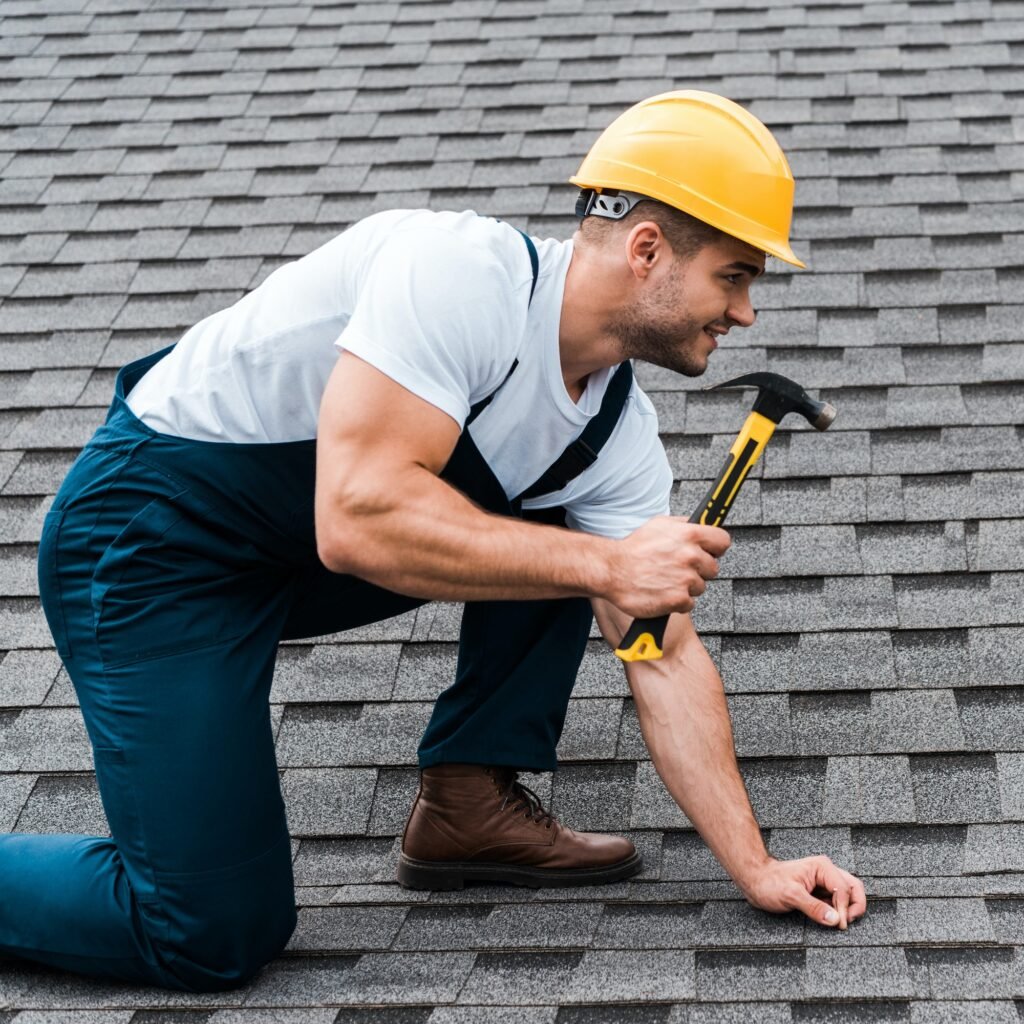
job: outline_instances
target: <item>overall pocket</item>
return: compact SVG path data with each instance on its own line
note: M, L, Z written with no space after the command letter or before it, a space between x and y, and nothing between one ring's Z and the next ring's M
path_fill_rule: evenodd
M108 668L194 650L223 642L244 632L244 625L230 616L230 591L242 585L225 539L177 505L173 497L157 497L144 506L110 543L98 561L92 578L92 599L97 640L103 662Z

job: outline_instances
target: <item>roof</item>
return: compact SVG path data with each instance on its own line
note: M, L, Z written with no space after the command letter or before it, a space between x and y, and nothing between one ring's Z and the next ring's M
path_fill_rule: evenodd
M758 326L731 334L714 357L710 379L763 368L790 375L840 408L828 435L786 421L741 494L729 523L735 542L695 619L725 679L741 770L771 853L784 857L824 852L866 881L869 913L844 933L750 908L670 799L649 762L620 666L594 635L570 708L557 774L531 781L570 826L630 834L647 859L639 879L603 888L535 891L490 887L436 894L402 891L393 880L398 838L416 786L415 746L434 697L452 676L458 609L440 604L315 644L283 647L271 700L293 845L300 921L288 953L242 990L203 997L96 982L20 964L0 965L0 997L11 1011L74 1011L75 1021L549 1022L993 1022L1024 1021L1024 337L1024 201L1024 5L1018 0L774 0L770 3L595 0L407 0L367 3L236 0L5 0L0 19L0 573L0 828L22 831L105 833L85 730L39 609L34 564L42 517L73 457L103 418L117 366L159 347L366 213L393 207L475 208L541 235L570 235L574 192L564 183L598 132L629 103L668 88L708 88L744 103L776 132L798 179L794 247L812 269L797 274L777 265L755 288ZM743 395L702 393L699 383L638 364L638 377L654 399L677 484L673 509L687 515L718 468L745 410Z

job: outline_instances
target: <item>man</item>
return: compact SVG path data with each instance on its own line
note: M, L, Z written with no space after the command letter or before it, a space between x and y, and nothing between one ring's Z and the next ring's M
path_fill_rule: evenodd
M79 696L113 838L13 835L0 839L0 948L85 973L197 991L237 986L283 949L295 924L290 845L274 755L268 701L277 643L379 620L435 598L466 601L456 681L439 699L419 749L421 787L404 833L398 880L411 887L448 888L479 878L540 886L612 881L640 871L640 857L625 838L576 833L559 822L517 778L517 771L555 769L555 749L594 611L605 637L617 644L632 617L672 613L663 660L628 667L643 734L662 779L751 903L772 912L798 908L821 923L845 925L865 911L864 886L823 856L780 863L765 852L735 761L723 686L688 617L729 543L726 532L668 518L670 474L651 405L632 380L629 358L643 358L688 375L702 374L717 337L755 320L748 293L768 254L799 264L788 243L793 181L784 157L765 126L732 102L706 93L680 92L653 98L624 113L597 142L577 176L583 224L572 243L536 242L501 223L471 214L392 211L363 221L188 332L177 345L122 369L108 419L76 461L47 515L40 550L40 589L49 624Z

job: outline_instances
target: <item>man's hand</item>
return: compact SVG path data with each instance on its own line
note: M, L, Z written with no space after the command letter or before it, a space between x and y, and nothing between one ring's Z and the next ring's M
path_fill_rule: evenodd
M820 855L782 862L771 858L741 886L748 902L760 909L777 913L799 910L818 923L830 927L836 926L845 931L849 922L863 915L866 910L866 894L862 882L853 875L835 865L827 856Z
M717 560L731 545L729 534L722 528L692 524L680 518L663 516L651 520L618 543L614 550L610 590L602 595L613 605L633 618L649 618L676 612L689 612L694 608L696 598L706 590L706 581L716 578L719 568Z

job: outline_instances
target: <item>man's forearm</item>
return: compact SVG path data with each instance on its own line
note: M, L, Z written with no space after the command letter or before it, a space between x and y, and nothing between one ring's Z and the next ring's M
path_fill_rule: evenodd
M665 656L662 660L629 664L627 670L643 735L657 771L667 788L722 865L741 888L753 871L769 859L736 760L731 724L720 675L697 636L681 616L673 616L666 637Z
M425 470L409 472L386 490L356 496L344 504L317 508L317 529L322 561L333 571L352 573L379 585L415 597L446 600L523 600L596 595L607 585L607 553L614 540L486 513L441 479Z

